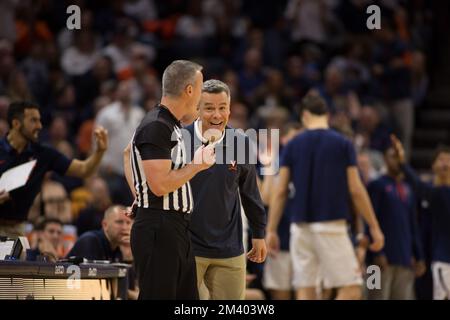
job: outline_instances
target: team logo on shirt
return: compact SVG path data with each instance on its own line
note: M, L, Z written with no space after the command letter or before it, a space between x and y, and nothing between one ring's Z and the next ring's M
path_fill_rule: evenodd
M229 165L228 168L231 171L237 171L237 164L235 160L231 160Z

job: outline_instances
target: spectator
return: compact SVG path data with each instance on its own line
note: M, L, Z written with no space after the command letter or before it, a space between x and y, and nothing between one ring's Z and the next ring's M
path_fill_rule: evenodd
M8 85L7 94L9 98L13 101L22 100L32 100L33 98L27 83L25 76L22 72L18 70L14 70L10 75Z
M375 33L375 46L373 52L373 61L372 72L375 78L375 84L377 85L376 94L384 100L387 105L390 114L394 121L395 128L401 140L404 144L407 157L409 157L411 149L411 142L414 123L414 109L412 97L411 66L411 54L409 44L400 38L393 29L389 22L383 21L382 28Z
M100 229L102 222L104 213L108 207L112 205L108 187L106 183L102 178L98 177L94 177L88 184L88 189L91 195L90 204L84 209L80 212L76 223L78 235L79 236L88 231Z
M270 107L279 106L284 108L290 111L292 105L291 94L285 84L283 78L282 72L276 69L272 69L267 71L267 78L263 86L259 87L256 91L254 97L254 104L258 106L266 106Z
M8 112L8 121L11 129L7 136L0 141L0 157L3 161L0 165L0 174L11 168L24 163L34 158L36 162L34 169L25 186L8 192L0 189L0 234L13 237L23 235L28 212L36 196L39 192L46 173L53 170L61 174L78 177L86 177L92 174L100 162L107 147L107 133L101 128L97 129L95 133L97 149L90 157L83 161L75 159L71 160L49 147L44 146L38 143L38 137L42 127L38 105L31 102L18 102L10 104Z
M92 32L83 30L75 33L74 40L74 44L68 48L64 50L61 59L61 66L65 73L70 76L78 76L84 74L93 68L95 62L99 55L99 53L96 49L95 44L95 37Z
M414 287L415 277L421 277L425 271L424 257L417 220L416 209L416 200L412 188L403 179L399 161L396 157L395 148L388 148L384 154L387 169L387 173L369 184L368 189L381 229L385 236L385 247L379 252L374 254L369 262L378 265L381 269L381 290L369 290L369 298L377 300L414 300Z
M63 185L47 178L43 183L40 192L35 199L28 216L28 220L32 221L36 221L39 216L50 218L56 218L60 220L64 223L72 223L70 200L67 193Z
M448 227L450 223L450 156L450 148L445 146L437 147L432 164L432 169L435 175L433 182L431 184L422 182L416 175L412 169L406 164L405 153L402 144L397 138L393 137L393 142L399 162L408 182L413 186L417 196L421 199L422 207L422 215L427 213L431 215L432 247L431 255L433 280L433 299L440 300L448 300L450 297L448 290L450 283L450 233ZM422 221L427 221L423 218Z
M8 41L15 42L16 38L15 17L15 8L19 5L19 0L8 0L0 2L0 39L7 39Z
M290 0L287 5L285 15L286 19L291 23L291 40L295 43L299 43L303 41L308 41L323 45L327 39L327 23L331 18L331 12L326 1L321 0L317 1L313 0Z
M240 89L245 99L250 102L250 103L254 101L254 95L259 87L262 86L265 80L265 76L262 70L262 60L261 51L256 48L250 48L245 52L243 69L239 73L239 81ZM250 105L251 109L253 109L257 106L253 105Z
M105 211L101 229L87 232L82 235L77 241L70 252L67 255L68 258L73 256L80 257L90 260L107 260L113 262L118 262L123 261L123 257L120 248L123 243L129 239L132 221L129 217L125 215L126 209L125 207L118 205L110 207Z
M152 61L155 57L155 50L150 46L135 42L133 39L136 35L138 31L136 26L130 19L119 19L116 24L116 29L113 35L113 42L104 48L103 53L112 59L115 73L120 76L123 73L128 73L130 66L132 53L133 49L139 47L146 51Z
M187 58L201 56L204 52L206 48L208 38L214 34L216 28L214 19L211 17L204 14L201 0L193 0L188 3L186 13L181 16L178 20L175 29L175 33L178 37L174 49L178 52L183 52L183 56Z
M113 202L128 205L133 201L124 176L122 156L125 148L131 140L134 131L138 126L144 116L143 109L131 103L131 89L129 81L121 81L117 89L117 100L104 108L99 112L96 118L96 124L102 126L108 131L110 138L111 146L106 152L103 160L100 165L101 174L107 182L110 190Z
M372 150L376 150L382 152L389 146L390 142L389 134L390 134L389 130L385 124L381 121L381 117L379 112L376 108L369 106L364 106L361 110L356 130L358 145L358 147L363 148L367 148Z
M38 233L38 242L36 247L32 249L27 250L27 255L26 260L33 261L37 261L42 260L48 262L55 262L61 258L60 252L63 245L62 241L63 229L63 224L59 219L55 218L46 218L37 225L35 229Z

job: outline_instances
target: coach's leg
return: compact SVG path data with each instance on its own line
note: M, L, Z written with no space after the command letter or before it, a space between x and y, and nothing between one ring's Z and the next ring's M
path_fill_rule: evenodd
M210 263L210 259L196 256L195 259L196 263L197 281L197 285L199 293L199 296L200 300L207 300L210 298L210 294L208 288L206 287L204 278Z
M246 255L244 254L237 257L222 259L210 259L211 263L205 275L205 284L211 295L211 300L242 300L245 298L246 276Z

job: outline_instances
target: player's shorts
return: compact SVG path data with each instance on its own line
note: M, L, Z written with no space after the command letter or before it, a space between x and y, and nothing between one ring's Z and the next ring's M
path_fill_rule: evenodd
M433 300L443 300L447 299L450 300L450 263L436 261L432 263L431 270L432 268L433 284Z
M291 225L291 236L290 245L293 264L294 275L293 284L295 289L311 287L316 287L317 283L317 279L325 279L324 284L324 288L334 288L357 285L363 285L362 272L356 257L355 252L347 231L347 226L345 220L338 220L315 223L303 223Z
M293 279L293 269L291 257L290 252L286 251L280 251L275 257L267 256L264 267L263 280L263 284L264 288L268 289L277 290L284 290L288 291L293 289L292 281Z

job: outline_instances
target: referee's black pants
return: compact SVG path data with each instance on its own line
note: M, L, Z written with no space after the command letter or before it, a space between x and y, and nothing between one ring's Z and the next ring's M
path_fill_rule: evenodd
M131 232L131 247L137 271L139 286L139 299L186 299L195 300L199 299L197 286L195 258L193 254L189 231L189 221L184 214L174 211L166 211L154 209L147 209L139 208Z

